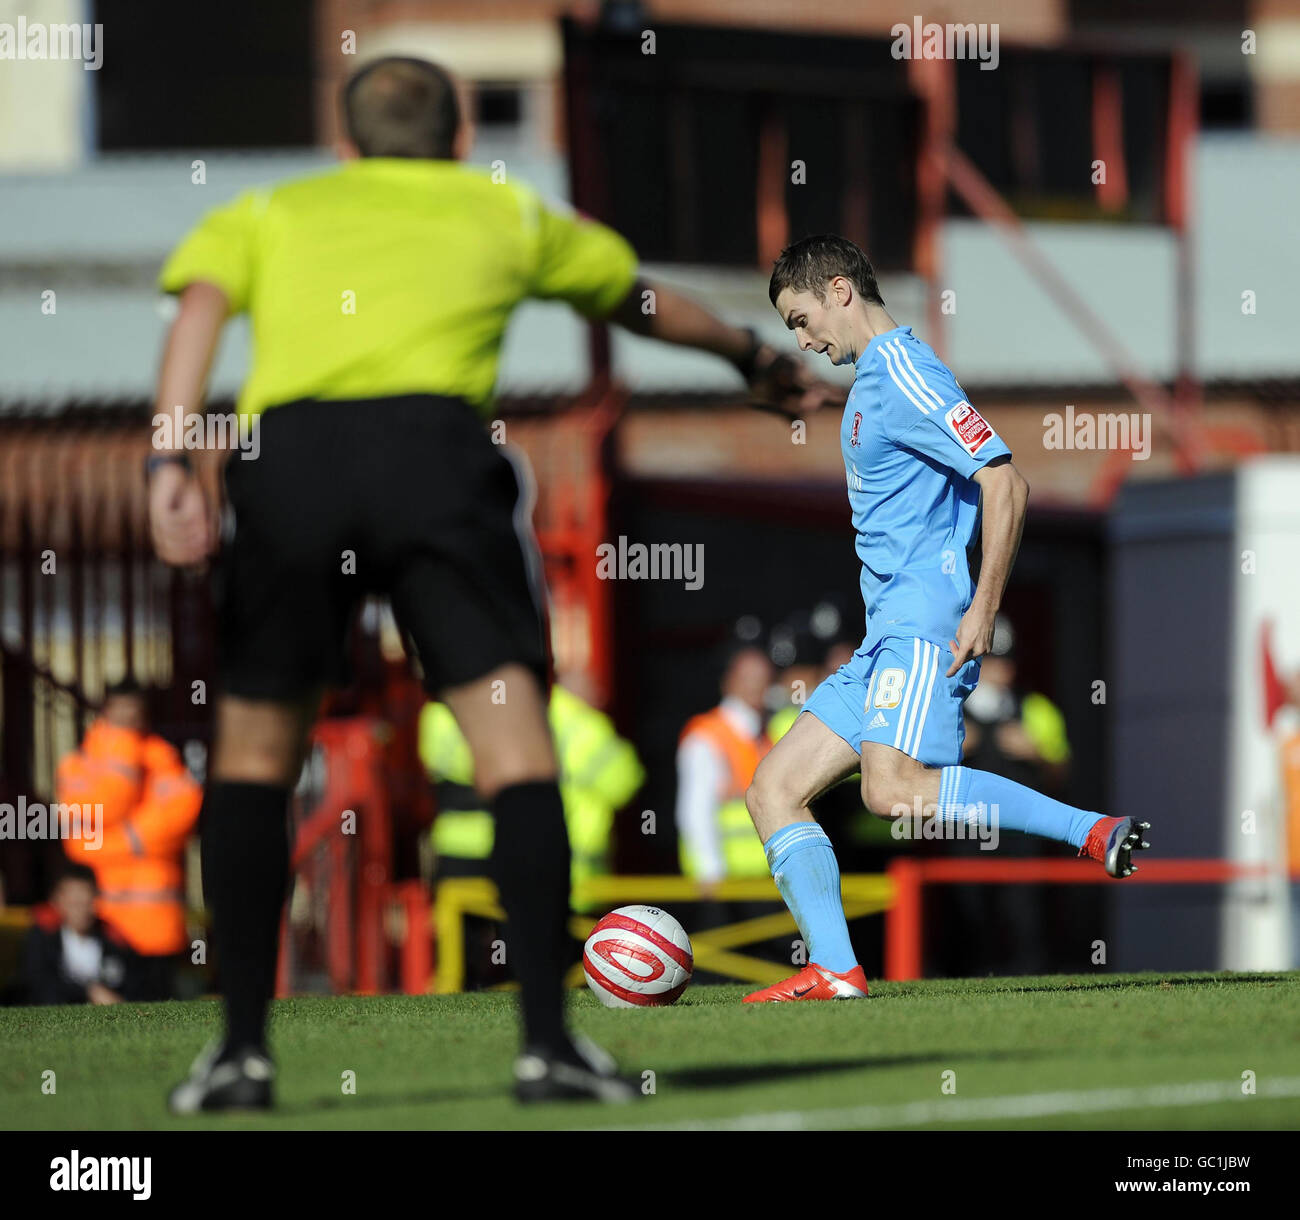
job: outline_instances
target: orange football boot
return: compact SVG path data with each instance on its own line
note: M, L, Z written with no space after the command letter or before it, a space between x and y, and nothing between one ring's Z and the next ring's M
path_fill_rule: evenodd
M743 1003L753 1003L804 1000L836 1000L868 997L868 982L860 965L842 975L811 962L793 977L745 996Z

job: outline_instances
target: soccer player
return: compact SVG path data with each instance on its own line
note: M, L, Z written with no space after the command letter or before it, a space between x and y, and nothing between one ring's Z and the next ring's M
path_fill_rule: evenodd
M771 274L769 296L801 347L857 370L839 429L866 611L866 636L852 659L820 684L791 728L759 766L746 800L775 880L808 946L809 964L794 977L745 997L747 1002L840 999L867 996L867 980L853 953L841 903L838 865L833 848L808 808L816 797L860 768L865 806L884 818L935 816L957 831L993 818L997 826L1068 842L1117 877L1129 876L1147 824L1072 808L1004 778L962 766L963 703L978 681L979 658L991 648L995 618L1019 544L1029 488L1003 443L932 350L886 312L872 267L861 248L838 236L813 236L785 249ZM982 515L982 562L977 585L969 571L966 554Z
M457 163L469 144L452 79L433 63L396 56L360 68L344 89L345 164L328 172L249 193L207 215L169 257L160 284L181 298L158 376L158 411L186 413L173 449L151 456L149 504L155 551L171 565L201 564L216 544L217 521L181 443L201 409L207 372L228 315L250 314L254 360L240 399L241 451L224 464L228 516L218 574L220 694L201 826L204 884L226 1016L226 1037L203 1053L169 1100L177 1112L271 1105L273 1068L265 1039L289 860L285 815L322 685L340 677L347 623L364 594L385 593L417 652L428 691L452 710L472 752L477 787L495 815L493 866L507 914L509 956L521 987L524 1045L514 1070L520 1100L579 1097L621 1100L635 1094L604 1053L564 1028L562 980L571 949L567 928L570 855L546 710L549 679L540 576L524 484L486 429L503 335L513 308L526 297L562 300L590 319L611 319L641 334L705 350L732 361L766 403L794 415L839 395L804 369L663 285L646 285L629 244L607 227L547 207L530 188Z

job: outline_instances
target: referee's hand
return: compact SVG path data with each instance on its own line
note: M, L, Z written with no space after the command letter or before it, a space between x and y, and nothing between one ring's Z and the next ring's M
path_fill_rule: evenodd
M762 344L755 355L753 372L747 381L754 398L754 405L792 419L797 419L828 406L843 408L846 396L844 389L815 376L803 361Z
M162 465L151 475L149 486L149 518L152 542L157 556L172 566L189 566L202 563L215 548L215 519L199 479L194 473L178 465Z

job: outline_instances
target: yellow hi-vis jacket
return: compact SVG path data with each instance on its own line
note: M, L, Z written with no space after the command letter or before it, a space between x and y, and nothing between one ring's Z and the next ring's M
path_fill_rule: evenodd
M608 872L614 812L628 802L644 782L645 774L633 745L620 737L608 717L559 685L553 687L548 712L560 773L560 785L572 855L571 884ZM473 762L468 745L446 704L430 701L422 710L419 731L421 761L432 780L474 788ZM441 857L487 861L492 851L494 832L492 815L484 809L439 810L431 833L435 852Z
M792 728L795 721L803 709L802 705L798 705L791 703L773 714L769 719L766 726L767 737L774 744L778 741Z

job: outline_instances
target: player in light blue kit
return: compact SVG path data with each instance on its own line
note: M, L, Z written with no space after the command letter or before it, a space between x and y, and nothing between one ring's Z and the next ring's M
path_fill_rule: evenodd
M852 949L842 908L838 865L829 840L809 810L811 800L860 769L864 804L882 818L936 816L961 834L978 822L1068 842L1119 878L1130 875L1148 823L1075 809L1004 778L962 766L963 702L978 682L979 660L991 647L995 618L1019 544L1029 489L1004 443L966 398L953 375L930 348L886 313L869 260L853 242L832 235L802 239L783 252L771 275L770 298L801 346L857 369L840 430L866 615L866 635L854 658L819 685L793 726L760 764L746 797L775 881L808 946L810 964L790 979L747 996L745 1002L865 997L868 983ZM966 554L981 520L982 562L977 586L970 574Z

